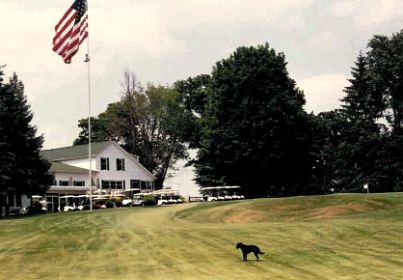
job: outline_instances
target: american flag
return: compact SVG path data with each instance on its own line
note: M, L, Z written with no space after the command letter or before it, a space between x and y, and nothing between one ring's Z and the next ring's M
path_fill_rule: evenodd
M87 0L75 0L71 7L67 10L55 27L56 34L53 38L53 51L62 57L65 63L70 63L72 58L77 52L81 43L87 38L88 34L88 25Z

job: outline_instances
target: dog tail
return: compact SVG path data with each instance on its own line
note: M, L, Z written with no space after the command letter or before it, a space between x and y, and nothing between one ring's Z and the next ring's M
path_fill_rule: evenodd
M258 251L260 252L257 253L261 254L265 254L265 252Z

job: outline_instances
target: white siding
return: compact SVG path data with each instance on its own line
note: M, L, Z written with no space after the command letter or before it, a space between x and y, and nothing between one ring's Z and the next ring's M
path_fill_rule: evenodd
M93 158L92 159L92 170L99 171L92 174L95 185L101 188L101 180L110 181L125 181L125 188L130 190L130 180L136 180L150 182L154 182L154 177L134 158L117 145L111 142L107 147ZM74 173L58 172L55 174L55 179L58 183L59 180L68 181L85 181L85 186L88 187L89 183L88 174L84 173ZM89 169L88 158L80 158L82 159L64 160L62 163L82 168ZM109 158L109 170L101 170L101 158ZM116 159L124 159L125 171L117 170ZM57 189L58 186L52 186L52 189ZM73 185L70 189L74 189ZM62 186L61 187L66 188L66 186Z
M118 147L111 143L109 146L96 156L96 169L99 170L98 177L99 180L114 180L125 181L125 185L126 189L130 189L130 180L154 181L153 176L148 172L134 159L125 152ZM117 158L123 158L125 162L125 171L117 170L116 161ZM101 158L109 158L109 170L101 170Z

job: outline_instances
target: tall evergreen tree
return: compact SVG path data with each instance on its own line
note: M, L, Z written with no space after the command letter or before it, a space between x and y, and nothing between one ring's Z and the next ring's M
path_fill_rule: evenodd
M306 189L310 168L307 139L308 127L307 116L302 107L305 102L303 93L297 89L294 81L290 78L286 69L285 54L277 53L267 45L256 47L240 47L228 58L216 63L211 76L211 81L208 91L208 103L203 120L203 128L201 145L196 163L197 182L203 186L225 184L230 185L234 184L242 186L244 193L250 196L273 195L290 195L310 192Z
M15 194L19 195L24 194L28 195L37 194L44 194L49 186L53 181L53 176L48 173L50 164L40 156L40 151L43 141L43 136L36 136L36 128L30 124L33 117L32 113L24 95L24 87L22 82L18 80L17 74L14 74L8 83L4 83L2 77L3 73L1 71L0 76L0 194Z
M381 95L374 90L374 84L371 78L368 64L368 60L361 51L351 72L352 77L348 80L350 85L346 87L344 91L346 95L342 100L342 113L348 124L342 133L345 137L340 146L335 148L336 159L335 164L337 175L337 182L342 185L344 190L360 190L364 184L374 180L373 175L376 159L379 155L379 139L381 131L377 119L382 116L385 105Z
M345 88L344 91L346 95L342 100L342 108L347 118L353 122L367 120L375 123L377 118L381 117L384 109L384 104L381 96L374 91L368 67L367 58L360 52L354 67L352 67L351 73L352 77L348 80L350 85Z

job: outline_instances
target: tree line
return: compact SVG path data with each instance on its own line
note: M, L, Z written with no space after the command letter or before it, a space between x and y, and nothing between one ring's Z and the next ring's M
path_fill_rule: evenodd
M390 36L375 36L369 41L367 53L360 52L351 70L351 76L346 83L341 108L316 114L306 112L303 107L305 103L304 94L288 74L285 54L277 52L267 44L254 47L240 47L227 58L215 63L211 74L204 74L175 82L172 86L156 86L149 84L144 88L136 82L133 74L124 73L124 94L121 101L109 105L107 110L94 119L94 140L116 140L131 152L140 156L140 161L157 176L157 187L162 187L168 169L177 159L186 157L187 148L198 148L197 158L189 162L196 168L196 181L201 187L221 185L241 185L244 193L252 197L263 196L282 196L308 194L323 194L335 191L346 192L361 192L366 184L373 192L401 191L402 162L403 82L403 32ZM86 143L87 121L83 119L78 123L82 131L75 143Z
M122 84L123 93L120 101L109 104L104 112L92 118L92 141L114 140L129 152L138 156L141 163L155 175L157 188L162 188L168 169L178 158L187 158L189 148L197 149L197 158L188 162L196 169L196 181L201 187L223 185L240 185L244 194L250 197L323 194L335 191L344 192L361 192L365 183L373 192L402 191L403 162L403 31L388 36L375 35L368 43L367 51L359 53L351 69L351 77L347 80L341 108L319 114L309 113L304 110L305 96L288 73L285 54L276 51L267 44L249 47L239 47L229 57L216 62L210 74L203 74L175 82L172 86L140 84L133 73L124 72ZM32 113L23 93L23 84L15 75L6 83L0 68L0 194L18 192L30 194L45 192L52 179L48 173L49 165L39 154L43 140L43 136L36 136L36 129L31 125ZM73 145L88 143L88 119L81 119L78 124L80 132Z

